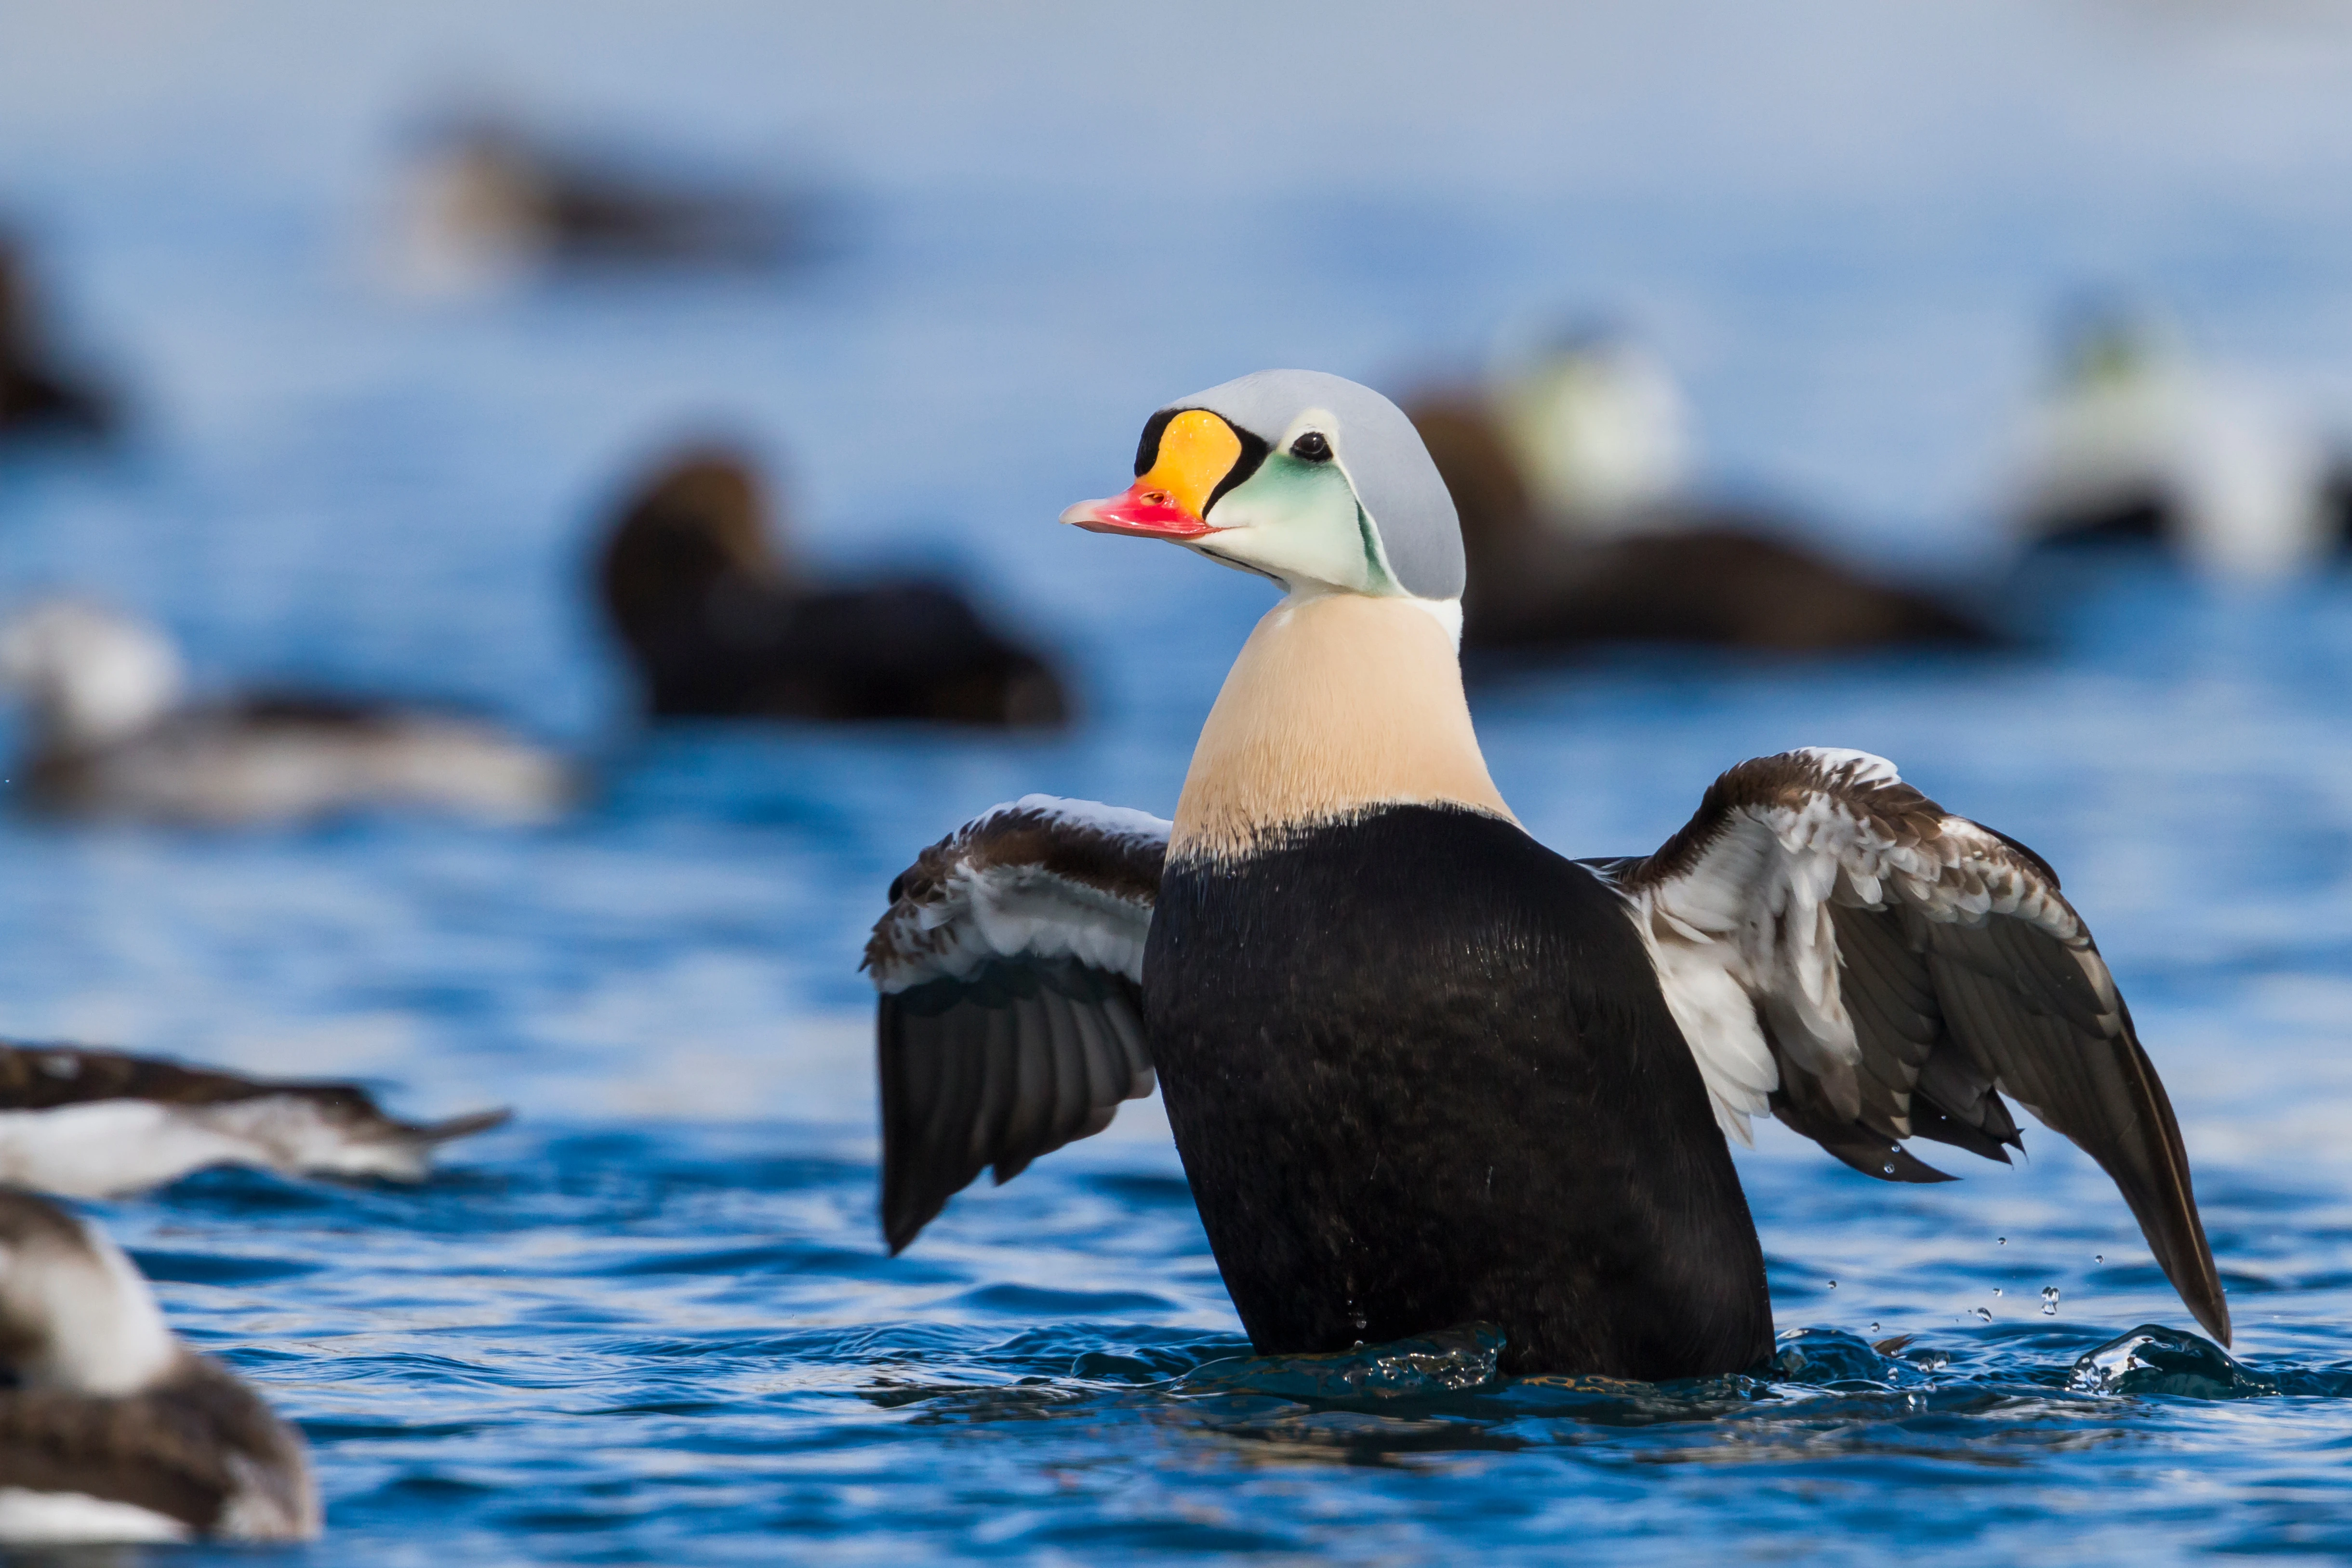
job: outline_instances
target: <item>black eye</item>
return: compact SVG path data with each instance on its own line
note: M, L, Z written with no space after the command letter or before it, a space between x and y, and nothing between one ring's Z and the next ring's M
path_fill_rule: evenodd
M1292 456L1303 461L1317 463L1328 461L1332 458L1331 448L1325 436L1318 432L1310 430L1296 439L1289 449Z

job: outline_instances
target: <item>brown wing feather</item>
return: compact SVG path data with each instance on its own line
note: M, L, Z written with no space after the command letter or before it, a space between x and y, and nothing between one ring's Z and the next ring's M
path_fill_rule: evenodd
M1758 1026L1779 1070L1772 1112L1848 1163L1883 1180L1948 1180L1901 1150L1903 1140L1923 1136L1998 1160L2021 1142L2003 1091L2085 1150L2114 1180L2168 1277L2206 1329L2228 1343L2230 1317L2203 1228L2175 1114L2095 943L2044 860L2016 840L1946 812L1878 760L1853 753L1793 752L1743 763L1716 781L1696 816L1652 858L1617 866L1613 878L1643 911L1653 942L1716 942L1755 1003ZM1834 995L1852 1041L1815 1038L1795 982L1806 954L1789 934L1803 927L1789 889L1811 886L1789 868L1804 857L1833 857L1835 879L1819 900L1831 937ZM1658 919L1682 906L1717 908L1743 893L1759 899L1769 881L1772 914L1703 931Z
M33 1490L78 1493L149 1510L205 1533L221 1525L224 1509L243 1489L257 1489L282 1518L269 1533L315 1534L317 1508L301 1440L248 1388L211 1361L190 1354L167 1382L147 1392L110 1398L63 1391L0 1389L0 1483Z

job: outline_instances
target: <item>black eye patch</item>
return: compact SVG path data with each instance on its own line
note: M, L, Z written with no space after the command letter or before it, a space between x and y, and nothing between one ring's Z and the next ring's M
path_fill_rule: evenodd
M1181 409L1171 408L1158 411L1148 420L1141 436L1135 460L1134 474L1139 479L1149 471L1156 461L1160 444L1168 426Z

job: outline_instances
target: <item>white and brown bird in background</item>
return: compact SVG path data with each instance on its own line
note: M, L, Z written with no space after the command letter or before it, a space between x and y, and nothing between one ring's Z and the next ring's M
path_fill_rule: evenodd
M110 1238L47 1199L0 1186L0 1545L184 1542L200 1539L257 1542L305 1541L319 1534L322 1515L304 1442L248 1385L217 1362L192 1352L169 1328L147 1282Z
M252 1078L158 1058L72 1045L0 1043L0 1183L70 1196L111 1197L142 1192L202 1169L232 1164L293 1175L418 1183L429 1175L435 1152L444 1144L498 1128L511 1118L504 1108L424 1122L406 1122L386 1115L367 1090L354 1084Z
M299 821L356 811L438 811L508 824L542 823L566 811L580 791L572 768L550 750L474 717L383 701L316 693L266 692L211 700L188 700L185 668L176 647L156 628L109 609L74 599L52 599L26 607L0 626L0 685L17 692L31 706L33 749L16 763L16 782L30 805L58 815L230 826Z

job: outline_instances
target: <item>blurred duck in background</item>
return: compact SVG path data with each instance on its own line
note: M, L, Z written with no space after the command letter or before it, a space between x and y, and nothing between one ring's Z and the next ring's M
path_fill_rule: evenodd
M17 763L17 782L34 805L56 813L228 826L303 820L357 809L434 809L513 824L547 820L565 810L578 793L571 770L552 753L477 719L332 696L268 693L202 702L184 701L185 675L178 651L156 628L89 604L59 598L35 605L0 626L0 683L26 697L32 710L33 747Z
M2334 563L2344 552L2352 488L2324 441L2259 384L2198 366L2169 321L2104 301L2076 312L2063 331L2056 384L2030 422L2011 486L2011 509L2018 532L2031 545L2151 545L2169 552L2196 571L2223 578L2259 580L2305 573Z
M1694 447L1686 403L1671 374L1654 354L1619 335L1575 335L1472 388L1429 392L1406 405L1457 504L1473 588L1465 602L1465 647L1528 652L1601 642L1663 641L1795 652L1850 649L1894 644L1982 644L1992 639L1982 625L1925 594L1873 581L1789 540L1786 522L1760 512L1706 505L1690 495Z
M11 1545L183 1542L205 1537L248 1542L308 1540L320 1534L322 1514L303 1440L247 1384L217 1362L192 1352L169 1328L148 1284L122 1251L100 1231L43 1198L0 1187L0 1542Z
M397 235L399 275L420 291L462 293L509 284L553 268L767 270L800 258L811 250L814 211L808 201L613 150L556 142L490 112L446 115L427 130L402 184Z
M916 578L828 588L807 583L775 544L764 489L750 459L725 448L689 448L659 465L622 505L604 542L597 575L604 610L636 667L652 718L769 718L826 721L911 720L1003 727L1045 727L1064 723L1070 709L1061 681L1040 656L997 633L953 587Z
M295 1175L415 1183L426 1178L438 1146L502 1126L511 1116L504 1108L425 1123L404 1122L387 1116L365 1089L352 1084L252 1079L165 1059L75 1046L0 1044L0 1183L74 1197L116 1197L140 1193L203 1169L234 1164Z
M28 436L101 436L113 425L113 412L108 396L52 363L30 273L20 247L8 237L0 233L0 439Z

